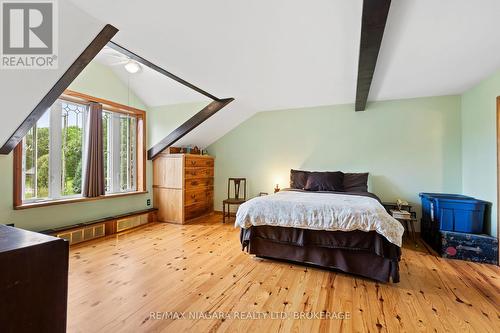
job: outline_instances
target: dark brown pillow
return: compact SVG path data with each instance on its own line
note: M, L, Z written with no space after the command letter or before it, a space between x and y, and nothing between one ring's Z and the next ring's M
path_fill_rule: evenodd
M347 192L368 192L368 177L369 173L345 173L343 179L343 190Z
M343 180L343 173L339 171L334 172L311 172L308 177L306 185L304 189L310 191L342 191L343 187L342 188Z
M311 172L307 171L304 171L291 169L290 174L290 187L294 189L304 189L306 185L309 173Z

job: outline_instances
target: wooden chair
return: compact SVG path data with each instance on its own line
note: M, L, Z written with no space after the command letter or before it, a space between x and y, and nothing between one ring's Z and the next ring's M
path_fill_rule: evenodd
M227 213L227 217L230 217L230 209L231 205L240 205L246 201L246 194L247 196L246 187L246 178L228 178L228 190L227 199L223 200L223 223L225 223L226 213L226 205L228 206ZM231 181L234 185L234 197L231 197ZM243 198L240 194L241 190L241 185L243 182Z

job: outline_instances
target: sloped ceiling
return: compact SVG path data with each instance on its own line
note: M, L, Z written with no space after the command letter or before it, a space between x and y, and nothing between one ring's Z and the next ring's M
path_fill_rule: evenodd
M67 1L58 1L59 11L64 14L59 15L58 54L58 69L44 70L18 70L14 69L0 70L0 100L1 104L0 111L2 118L0 125L0 147L4 144L26 118L62 75L102 29L106 25Z
M335 104L354 103L355 95L362 0L276 0L272 1L256 0L169 1L159 0L144 2L133 1L71 0L77 5L99 20L115 25L120 31L114 40L144 57L219 97L235 97L236 101L218 113L184 138L180 143L191 143L203 146L210 144L256 112L269 110ZM496 0L399 0L392 3L369 100L381 100L438 95L459 94L500 68L500 19L500 1Z
M95 57L95 61L110 68L117 77L127 86L149 107L154 107L168 105L185 103L204 102L209 103L211 99L189 88L182 85L176 81L144 65L140 65L140 70L136 73L132 74L127 72L124 66L128 61L126 56L107 46Z

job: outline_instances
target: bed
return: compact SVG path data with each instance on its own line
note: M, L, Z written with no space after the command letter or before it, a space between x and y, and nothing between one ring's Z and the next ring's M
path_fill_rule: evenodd
M237 212L235 226L241 227L240 238L243 250L259 257L284 260L314 265L358 275L383 282L399 282L399 262L401 254L401 246L404 229L401 224L389 215L374 194L367 192L337 191L308 191L300 189L289 189L271 195L254 198L239 207Z

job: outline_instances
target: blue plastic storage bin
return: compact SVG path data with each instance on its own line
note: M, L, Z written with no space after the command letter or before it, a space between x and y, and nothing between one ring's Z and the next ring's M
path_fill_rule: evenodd
M451 198L435 197L434 218L439 222L440 230L479 234L483 232L483 226L485 215L486 202L477 199L457 198Z
M436 210L434 209L434 205L433 198L438 198L461 199L474 199L468 196L455 194L437 193L420 193L419 195L421 199L422 209L422 219L426 222L430 222L435 220L435 216Z
M487 202L475 199L469 196L454 194L432 193L420 193L420 197L422 202L422 235L424 239L432 244L438 241L437 236L437 231L441 230L462 232L471 233L482 233Z
M421 227L421 237L430 245L434 248L436 248L440 241L440 228L439 224L436 220L435 203L433 198L437 197L450 198L462 198L467 199L472 198L465 196L456 194L436 193L420 193L419 195L421 199L422 210Z

